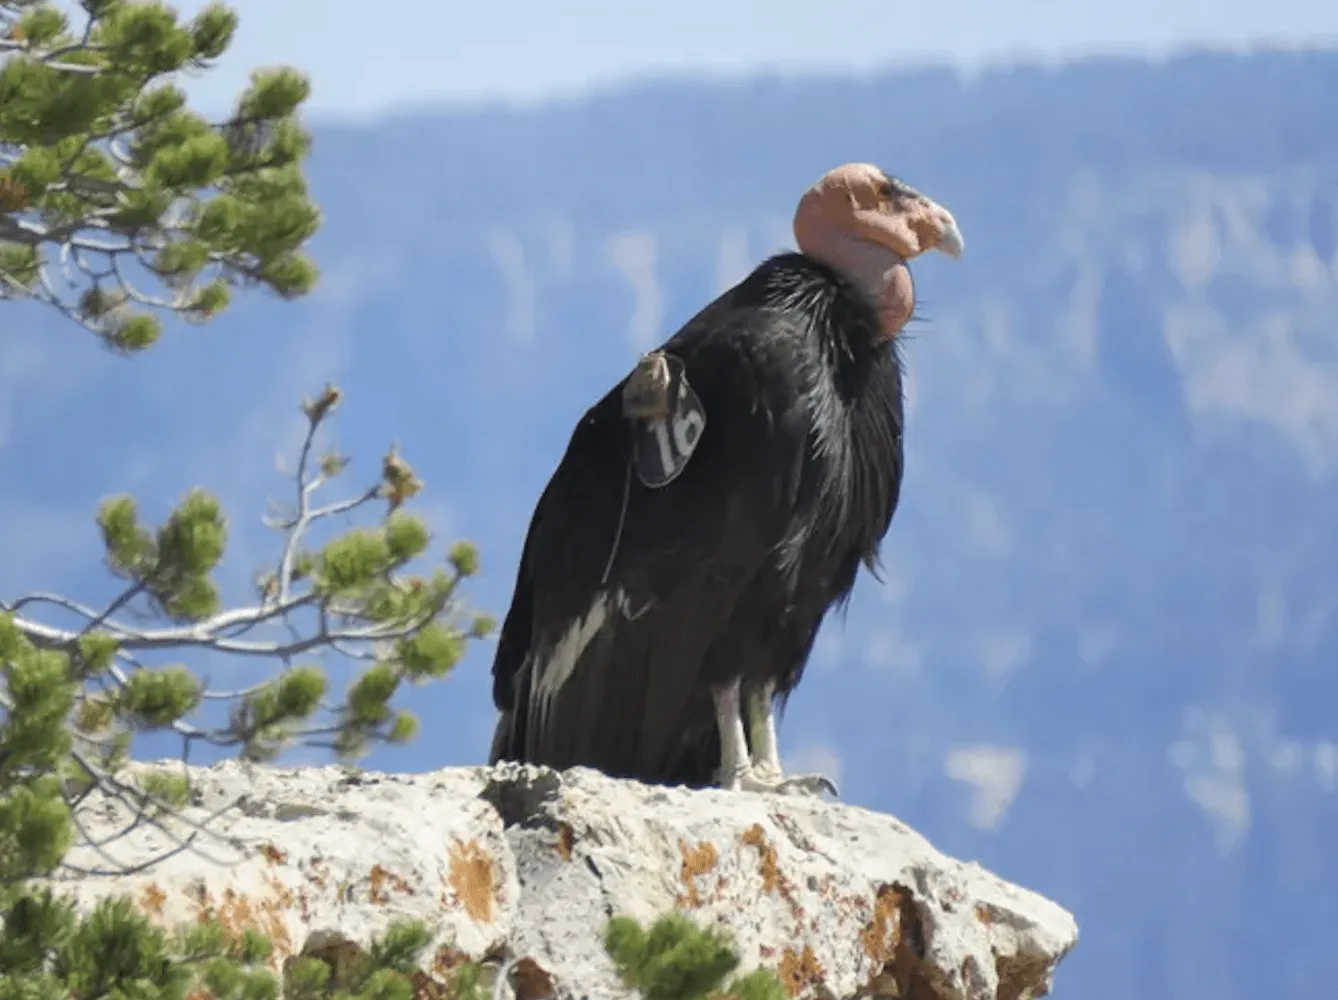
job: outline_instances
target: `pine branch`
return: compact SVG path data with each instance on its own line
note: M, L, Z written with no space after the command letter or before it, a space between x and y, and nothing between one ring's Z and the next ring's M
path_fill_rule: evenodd
M72 32L65 15L50 3L0 5L0 224L0 299L40 301L94 333L116 351L138 351L158 339L163 314L203 323L227 307L231 287L260 284L287 298L307 293L317 275L303 248L320 223L320 212L309 197L300 167L311 145L297 115L310 90L308 79L289 68L258 72L225 121L211 122L185 107L185 94L174 81L183 72L209 67L229 46L237 23L235 13L212 3L186 23L162 3L85 2L83 29Z
M317 434L336 410L342 393L331 385L302 405L307 423L292 481L293 508L264 521L281 536L273 568L258 581L259 601L240 607L221 609L211 577L223 554L227 530L217 503L201 490L192 491L154 533L140 525L132 500L122 497L104 502L99 518L108 568L126 583L106 605L94 606L63 594L38 591L0 604L0 804L8 789L39 788L44 775L54 775L77 832L102 864L86 873L125 871L114 841L147 822L172 840L171 853L196 849L211 815L183 836L171 832L184 819L175 807L190 793L186 769L173 793L137 788L118 777L134 734L157 729L181 737L181 762L187 764L194 743L240 749L242 757L262 761L295 744L330 749L343 759L357 756L371 740L402 741L413 736L415 720L387 704L402 684L443 676L458 662L467 640L486 637L492 621L468 614L457 595L458 583L478 569L473 548L460 543L447 553L451 570L426 578L406 573L432 541L424 524L401 508L422 486L394 447L383 460L380 480L346 499L318 502L320 492L343 472L349 460L332 451L316 457ZM261 683L217 689L182 666L151 667L143 655L171 650L275 658L281 671ZM326 701L324 672L294 661L298 655L328 651L371 664L339 704ZM95 791L126 807L130 818L122 831L95 841L83 826L78 811ZM377 500L387 504L378 528L352 528L312 552L304 544L315 527L325 521L362 510ZM228 719L220 725L190 718L205 703L228 706ZM66 740L64 750L45 749L27 730L40 715L46 740ZM287 630L278 637L246 636L265 626ZM42 617L53 611L74 621L55 625Z

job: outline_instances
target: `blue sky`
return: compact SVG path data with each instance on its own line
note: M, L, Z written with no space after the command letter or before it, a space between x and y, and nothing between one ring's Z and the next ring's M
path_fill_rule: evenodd
M1187 43L1233 46L1263 41L1289 46L1338 38L1338 5L1326 0L1134 0L1116 4L1090 4L1072 0L942 0L919 4L866 0L677 0L673 3L632 3L625 0L501 0L464 4L425 0L385 0L371 7L351 0L232 0L242 19L237 42L217 70L196 85L195 94L207 106L226 106L253 66L290 62L310 72L315 85L312 108L323 113L368 114L391 107L496 98L534 100L648 74L719 75L767 69L859 73L899 60L950 60L967 67L1021 53L1063 56L1093 51L1165 50ZM187 14L203 5L193 0L177 7Z

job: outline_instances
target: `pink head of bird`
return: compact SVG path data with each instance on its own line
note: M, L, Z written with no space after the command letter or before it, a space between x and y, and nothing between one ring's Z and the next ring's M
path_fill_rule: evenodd
M871 164L851 163L832 169L804 193L795 212L793 227L798 249L836 268L871 296L878 309L886 339L898 334L914 310L914 290L906 262L932 249L958 259L964 250L962 235L952 214L945 208Z

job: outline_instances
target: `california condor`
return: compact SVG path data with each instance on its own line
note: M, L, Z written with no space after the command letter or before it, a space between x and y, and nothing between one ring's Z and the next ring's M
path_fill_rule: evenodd
M960 257L964 243L949 211L871 164L836 167L803 194L792 222L798 251L776 254L710 303L584 414L533 513L493 667L495 705L501 712L489 758L565 767L582 765L645 782L762 791L836 791L823 776L782 777L774 713L798 683L827 610L848 601L861 563L876 574L879 548L897 508L903 472L903 382L898 336L914 310L914 288L906 262L933 248Z

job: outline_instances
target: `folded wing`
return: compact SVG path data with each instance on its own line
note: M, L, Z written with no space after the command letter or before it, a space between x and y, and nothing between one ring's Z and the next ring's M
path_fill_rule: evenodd
M662 349L682 363L681 370L707 418L685 467L664 485L646 486L632 462L635 427L622 410L622 382L585 414L537 505L529 528L510 610L503 626L494 668L494 698L502 714L491 757L564 767L580 764L647 781L710 782L700 757L713 725L706 672L712 647L719 646L741 597L776 556L790 520L807 429L791 425L796 411L785 384L766 380L770 352L784 339L767 337L767 314L717 305L694 319Z

